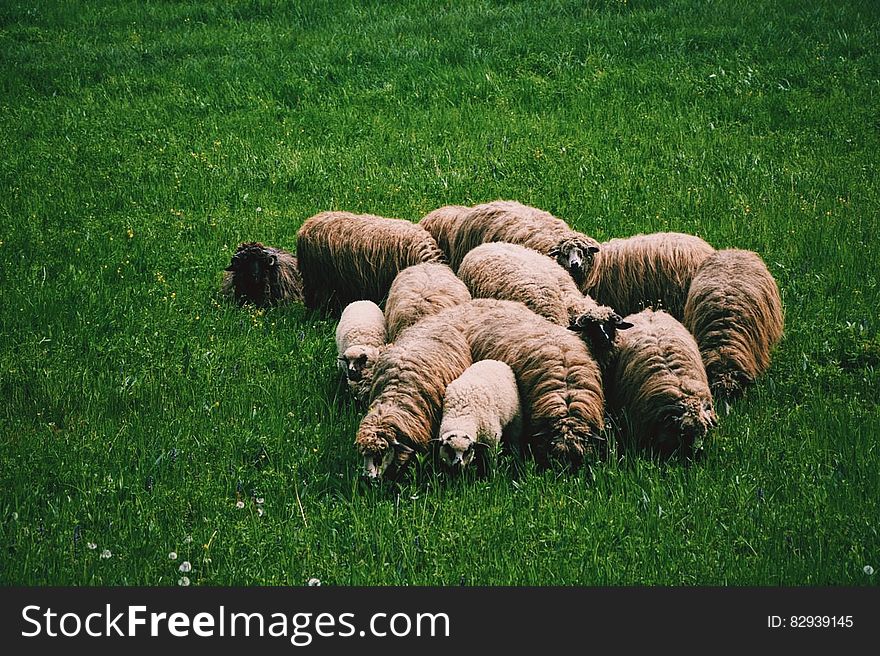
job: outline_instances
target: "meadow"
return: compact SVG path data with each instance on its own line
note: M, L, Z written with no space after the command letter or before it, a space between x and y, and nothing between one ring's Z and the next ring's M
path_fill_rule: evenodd
M812 0L372 1L99 2L12 0L0 4L0 579L4 585L176 585L186 574L192 585L303 585L313 576L326 585L877 585L880 567L880 319L880 3ZM217 295L222 271L239 241L257 240L294 250L298 226L317 211L340 209L415 220L444 203L474 204L500 197L544 208L599 240L664 229L698 234L715 246L757 250L779 283L786 312L786 331L770 370L741 400L726 408L704 459L692 465L651 460L621 448L579 475L543 470L503 457L485 479L421 477L395 487L363 487L353 442L360 415L337 384L332 319L294 305L262 311L232 306Z

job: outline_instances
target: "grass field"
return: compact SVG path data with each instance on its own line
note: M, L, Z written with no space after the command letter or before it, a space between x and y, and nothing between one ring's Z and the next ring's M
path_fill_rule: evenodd
M304 584L311 576L330 584L721 584L876 585L880 568L880 319L880 175L880 3L806 0L468 2L44 2L11 0L0 4L0 341L0 583L177 585L184 559L193 585ZM504 459L486 480L411 481L398 490L360 488L353 439L360 415L336 387L332 320L295 306L263 311L231 307L217 297L220 275L238 241L255 240L294 249L297 227L316 211L342 209L415 220L442 204L484 202L501 196L545 208L599 239L669 229L698 234L716 246L758 250L781 286L787 329L770 371L723 419L705 460L690 468L623 453L581 475L519 470Z

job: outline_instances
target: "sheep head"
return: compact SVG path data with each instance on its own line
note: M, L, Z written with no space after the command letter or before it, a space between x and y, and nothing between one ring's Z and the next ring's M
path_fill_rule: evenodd
M278 258L276 253L259 242L247 242L239 245L229 265L225 270L232 273L236 301L240 303L249 301L261 308L271 303L271 286L273 278L277 278Z
M708 431L717 425L717 419L711 399L704 399L696 397L686 397L675 403L671 413L658 429L653 447L662 456L668 456L677 451L683 456L689 457L702 451Z
M598 243L591 239L581 236L564 238L548 252L549 256L555 258L558 264L569 272L572 277L580 286L585 280L587 275L591 268L594 257L599 251Z
M572 331L578 332L585 336L593 350L600 353L609 351L614 345L618 330L623 330L633 327L632 323L624 321L616 312L604 306L597 306L596 311L588 311L574 318L568 327Z
M363 459L363 474L367 479L395 478L406 468L415 450L404 442L405 438L395 425L394 410L378 405L370 409L360 425L356 439L357 450Z
M348 348L339 358L340 367L345 374L347 379L352 382L359 382L370 378L372 368L378 358L379 353L379 349L375 347L360 345L355 345Z
M432 441L438 448L440 461L448 470L456 472L460 471L472 463L478 451L487 448L486 444L480 442L463 430L450 430Z

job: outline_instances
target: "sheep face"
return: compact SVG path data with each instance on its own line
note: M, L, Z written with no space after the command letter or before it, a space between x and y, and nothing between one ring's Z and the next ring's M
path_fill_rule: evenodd
M438 445L439 458L444 467L451 471L459 471L471 464L475 458L478 448L485 445L477 442L463 430L453 430L445 433L435 441Z
M655 438L654 448L660 455L667 456L676 451L686 456L690 456L702 450L704 441L709 431L717 425L717 419L712 402L695 398L689 398L681 401L675 406L675 414L671 415L658 429Z
M585 239L576 237L563 239L547 254L555 258L558 264L569 272L573 279L581 286L591 268L595 254L599 252L599 246L595 243L591 243Z
M581 333L587 340L595 353L607 352L614 344L618 330L623 330L633 327L632 323L624 321L618 314L612 312L604 317L596 317L589 314L584 314L575 318L569 326L570 330Z
M240 244L226 270L232 273L236 301L240 303L250 301L259 307L263 307L270 302L271 294L271 279L273 275L277 276L278 262L277 255L268 250L259 241Z
M383 408L379 407L370 411L361 423L356 440L357 448L363 459L363 474L367 479L374 480L385 478L393 479L405 470L415 450L400 440L401 436L396 428L392 424L385 420Z
M377 348L368 346L357 345L347 348L344 353L339 357L339 365L345 376L350 382L357 383L364 381L370 378L372 368L378 357L379 353Z

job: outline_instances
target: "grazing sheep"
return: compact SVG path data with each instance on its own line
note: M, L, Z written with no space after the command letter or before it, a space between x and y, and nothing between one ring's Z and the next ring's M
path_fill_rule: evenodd
M611 240L600 244L600 250L580 288L598 302L612 307L623 315L637 312L647 307L665 310L681 321L689 286L700 265L715 251L711 246L699 237L678 233L655 233Z
M447 387L443 404L443 412L438 439L440 461L451 470L458 471L472 462L477 449L499 445L503 434L508 439L518 440L521 429L521 418L520 403L516 380L513 372L507 364L496 360L482 360L473 364Z
M463 282L445 264L428 263L411 266L403 270L395 277L388 294L385 309L387 332L386 342L393 342L399 333L425 317L434 315L444 309L470 300L471 296Z
M783 334L783 312L778 286L762 260L755 252L732 249L719 251L705 261L692 281L684 310L684 324L696 338L713 392L720 397L736 398L762 373L769 367L771 350Z
M572 229L562 220L545 211L513 201L499 200L468 208L457 206L449 206L438 209L421 220L427 223L426 229L437 235L445 243L451 267L457 271L465 255L478 245L488 242L508 242L528 247L553 258L580 283L589 270L594 256L599 250L599 245L594 239Z
M307 307L314 309L328 303L335 312L354 300L370 300L382 304L394 278L400 270L415 264L427 262L445 262L445 257L430 234L419 226L401 219L389 219L371 215L358 215L345 212L324 212L308 219L299 230L297 240L297 254L304 287L304 300Z
M345 307L336 329L336 341L338 356L338 364L351 392L359 402L366 402L372 382L372 370L380 353L384 349L386 328L384 315L379 307L371 301L356 301Z
M600 358L612 344L617 330L626 327L619 316L612 308L598 305L588 296L583 295L568 273L551 259L528 247L501 242L481 244L468 252L462 260L457 274L475 298L491 298L521 302L537 314L558 325L575 327L586 334L596 355Z
M625 413L628 420L627 436L641 447L666 457L676 451L688 456L701 447L708 430L717 423L705 370L695 340L681 323L665 312L647 309L624 318L633 326L618 337L605 380L608 408L619 417Z
M471 363L471 351L465 338L456 326L438 315L424 319L401 333L396 342L381 353L374 367L369 409L360 424L355 442L364 464L364 474L371 479L396 477L406 467L414 452L425 450L440 425L443 398L448 385L465 371Z
M603 439L599 434L604 425L604 398L599 367L582 339L567 329L552 323L531 311L522 303L491 299L476 299L469 302L443 311L436 318L459 328L469 342L474 360L493 359L507 363L514 372L521 393L523 414L526 419L526 436L536 455L567 463L574 469L588 456L594 455Z
M294 301L303 301L303 282L297 266L297 259L289 252L279 249L265 246L258 242L246 242L238 246L229 266L225 269L221 291L223 295L233 299L240 304L249 302L261 308L277 304Z

